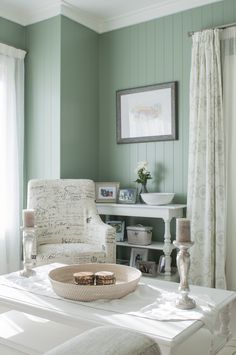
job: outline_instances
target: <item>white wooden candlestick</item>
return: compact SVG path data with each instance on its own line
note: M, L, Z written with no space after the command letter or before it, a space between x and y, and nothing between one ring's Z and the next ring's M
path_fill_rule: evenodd
M177 255L177 263L178 271L180 276L180 280L179 291L180 295L176 302L176 307L180 308L181 309L191 309L196 307L196 304L194 300L188 296L188 295L190 291L189 287L188 278L190 266L190 255L188 251L188 249L195 243L190 241L188 242L183 242L173 241L174 245L178 248L179 248L179 251Z

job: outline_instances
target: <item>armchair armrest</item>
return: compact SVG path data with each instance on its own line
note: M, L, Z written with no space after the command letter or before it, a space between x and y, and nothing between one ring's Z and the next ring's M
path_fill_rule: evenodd
M92 243L102 245L102 249L106 252L107 258L107 262L110 263L115 263L116 261L116 233L113 227L112 227L108 225L102 221L99 215L95 215L88 221L87 226L87 232L86 241Z

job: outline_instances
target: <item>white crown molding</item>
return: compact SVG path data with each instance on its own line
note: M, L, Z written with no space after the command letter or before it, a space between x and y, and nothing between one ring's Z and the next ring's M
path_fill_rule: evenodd
M76 7L70 4L65 1L62 1L61 6L61 14L85 26L95 31L95 32L100 33L101 24L101 20L97 17L92 16L88 13L84 11L83 11Z
M139 10L130 12L124 15L111 18L103 21L100 26L100 33L102 33L129 26L148 21L153 19L162 17L183 11L209 4L217 2L221 2L223 0L191 0L193 1L185 0L168 0L163 4L159 4L152 6L147 7Z
M31 9L27 11L24 9L5 7L0 5L0 9L1 17L25 26L53 17L57 15L61 14L93 30L98 33L102 33L140 23L190 9L217 2L221 2L223 0L166 0L165 3L161 3L127 13L123 15L105 19L102 19L98 17L92 16L87 12L83 11L76 7L70 4L65 0L51 0L50 3L46 0L39 3Z
M21 25L25 25L25 14L21 11L18 10L20 9L9 9L4 6L1 6L0 4L0 11L1 17L8 20L16 23Z
M25 17L25 21L24 26L36 23L50 18L61 14L61 1L59 0L55 0L52 2L51 0L50 4L42 5L37 7L30 11L26 12Z
M60 14L61 12L61 0L54 0L49 2L51 3L41 2L34 3L34 6L31 8L23 8L10 6L6 6L0 5L0 11L1 17L19 24L25 26L42 21Z

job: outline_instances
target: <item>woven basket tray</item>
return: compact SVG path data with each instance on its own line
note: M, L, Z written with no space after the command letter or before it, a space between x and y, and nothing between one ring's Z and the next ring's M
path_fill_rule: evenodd
M141 276L141 272L135 268L123 265L113 264L106 264L102 263L98 264L92 263L90 264L79 264L66 266L55 269L49 272L49 277L53 289L56 294L61 297L73 300L84 301L92 301L100 299L115 299L123 297L136 289L136 288ZM110 271L114 273L116 279L116 283L112 285L92 286L94 285L78 285L74 283L73 274L82 271L89 271L94 272L103 271Z

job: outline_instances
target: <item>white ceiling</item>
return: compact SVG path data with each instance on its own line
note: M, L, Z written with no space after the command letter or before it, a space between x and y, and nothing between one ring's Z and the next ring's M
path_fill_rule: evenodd
M146 21L181 11L211 3L222 1L223 0L0 0L0 16L23 25L28 25L57 15L62 14L100 33Z

